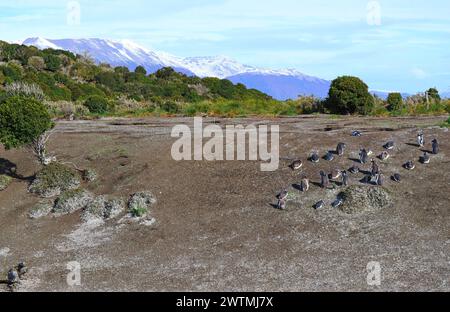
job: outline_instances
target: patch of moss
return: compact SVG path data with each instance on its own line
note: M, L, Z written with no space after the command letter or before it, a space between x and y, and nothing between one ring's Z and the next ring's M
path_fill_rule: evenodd
M63 192L68 190L72 190L78 188L81 182L79 175L76 171L66 166L56 162L44 167L36 176L36 178L30 186L29 191L33 193L37 194L43 197L52 197L57 196Z
M4 175L0 175L0 191L2 191L6 189L12 181L12 178L10 176Z
M338 197L343 199L343 204L338 208L343 212L347 214L354 214L363 212L369 210L380 209L390 205L391 203L391 197L389 191L382 187L353 186L350 186L345 190L338 195Z

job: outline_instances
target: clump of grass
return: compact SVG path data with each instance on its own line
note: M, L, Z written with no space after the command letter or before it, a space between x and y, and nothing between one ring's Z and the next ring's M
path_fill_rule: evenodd
M12 178L10 176L4 175L0 175L0 191L1 191L5 190L12 181Z
M131 213L133 217L135 217L139 218L145 216L147 214L148 210L146 207L140 206L135 206L137 207L133 207L130 212Z

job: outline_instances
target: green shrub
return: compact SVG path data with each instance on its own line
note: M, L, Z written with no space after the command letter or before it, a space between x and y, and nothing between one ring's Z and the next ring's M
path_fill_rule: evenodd
M368 87L360 78L349 76L342 76L333 81L330 88L326 106L332 113L341 114L358 114L365 115L370 114L374 106L374 97L369 92Z
M103 97L95 95L90 97L85 101L84 105L88 108L91 113L98 114L103 114L107 112L109 107L109 103L107 99Z
M75 189L80 185L81 181L80 176L77 172L66 166L57 162L53 162L38 172L35 179L29 187L29 192L37 194L43 197L51 197L56 196L65 191Z
M401 94L399 93L390 93L388 96L387 100L388 108L389 111L397 111L403 108L403 98Z
M15 148L19 147L23 145L29 144L45 132L53 127L53 123L47 110L43 103L35 99L18 96L14 96L6 99L4 103L0 104L0 142L4 145L6 149Z

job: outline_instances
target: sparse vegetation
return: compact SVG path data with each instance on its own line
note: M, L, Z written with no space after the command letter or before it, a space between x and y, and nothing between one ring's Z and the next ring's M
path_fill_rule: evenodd
M55 202L55 205L52 211L57 214L69 214L82 209L86 207L93 199L93 195L83 189L76 189L74 190L70 190L63 193L59 196Z
M45 198L50 197L58 196L62 192L75 189L80 185L81 181L78 173L72 169L66 166L56 162L44 167L41 171L38 172L35 179L29 188L29 191L38 195Z
M6 189L12 181L12 178L10 176L4 175L0 175L0 191L2 191Z

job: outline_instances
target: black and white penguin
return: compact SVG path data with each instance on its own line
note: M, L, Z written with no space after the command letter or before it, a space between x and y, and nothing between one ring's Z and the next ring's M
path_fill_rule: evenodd
M342 174L341 170L335 169L329 174L329 179L332 180L336 180L340 178Z
M378 186L383 186L384 182L384 178L382 174L381 173L381 172L377 174L376 179L375 181Z
M353 137L361 137L362 135L363 134L359 131L353 131L352 134Z
M19 275L19 278L23 278L21 277L26 274L28 271L28 269L25 263L26 262L20 262L17 267L17 271Z
M334 160L334 156L333 153L329 152L324 156L324 159L328 161L332 161Z
M301 182L300 185L300 189L302 192L306 192L308 191L310 187L309 180L307 177L304 177Z
M7 282L8 286L12 287L20 281L18 272L14 269L10 269L7 274Z
M318 152L313 152L311 156L310 157L311 162L316 163L318 163L320 160L320 156L319 158Z
M361 164L366 164L368 160L368 155L366 149L361 149L359 155L359 159Z
M390 158L390 154L386 151L383 151L378 157L380 160L385 161Z
M419 146L420 147L424 147L425 144L424 135L423 131L420 131L417 136L417 143Z
M343 199L339 197L340 198L338 198L332 203L332 207L335 208L336 208L340 207L343 203Z
M343 171L342 174L342 185L344 186L348 186L348 176L347 171Z
M350 173L354 174L358 174L360 171L359 167L355 165L356 166L351 167L349 170Z
M436 155L439 153L439 144L437 140L438 139L433 139L432 144L432 152L435 156Z
M286 200L283 200L279 199L277 205L277 209L284 210L286 209Z
M320 172L321 180L321 187L323 188L327 188L329 185L329 181L328 176L324 173L326 172L322 171Z
M344 143L339 143L337 146L336 150L336 154L339 156L343 156L345 152L346 146L346 144Z
M373 177L380 173L379 167L374 159L372 159L372 165L371 174Z
M422 163L423 164L429 164L430 162L430 157L426 151L423 156L420 159L420 160Z
M298 170L302 168L303 164L301 160L295 160L290 166L291 169L294 170Z
M394 149L395 145L395 142L394 141L390 141L388 142L384 145L384 147L385 149L390 150Z
M415 165L413 161L409 161L404 164L404 168L408 170L412 170L415 169Z
M397 173L396 173L392 176L392 180L398 183L402 182L401 181L401 175Z
M313 208L317 210L317 209L321 209L323 208L325 204L323 200L320 201L313 206Z
M287 190L285 190L281 191L277 196L277 199L280 200L284 201L287 200L287 199L289 195L289 194Z

